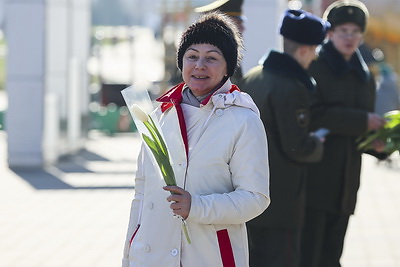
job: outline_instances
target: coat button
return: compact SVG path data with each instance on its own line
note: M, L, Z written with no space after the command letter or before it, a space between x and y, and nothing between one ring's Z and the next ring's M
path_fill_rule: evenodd
M154 206L155 205L151 202L147 204L147 208L150 210L152 210Z
M179 164L182 168L186 168L186 162L183 162Z
M145 252L147 253L150 252L150 247L147 243L146 245L144 245L142 249L144 253Z
M221 109L217 109L216 111L216 115L219 117L221 117L224 113L225 112Z
M171 255L175 257L176 256L178 255L178 249L174 248L176 249L172 249L171 251Z

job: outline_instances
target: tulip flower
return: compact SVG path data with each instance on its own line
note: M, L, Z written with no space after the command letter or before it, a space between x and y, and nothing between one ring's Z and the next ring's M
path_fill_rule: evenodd
M170 161L168 150L164 140L160 132L150 115L146 114L137 104L133 104L131 108L131 112L137 120L141 121L145 126L150 134L150 136L143 133L141 133L143 139L145 143L149 149L152 153L158 165L160 171L166 184L169 186L177 186L174 173ZM191 243L188 233L187 229L186 222L183 218L179 216L182 220L182 225L185 236L189 244Z
M145 125L151 136L146 135L142 132L142 137L144 141L153 154L156 161L158 165L162 175L167 185L171 186L176 185L175 176L171 165L167 148L163 139L152 118L141 109L138 105L134 104L131 108L132 112L137 119L141 121Z
M356 140L359 142L358 147L359 150L364 151L372 149L372 143L375 139L379 139L385 142L385 147L384 152L390 155L392 153L398 150L400 151L400 110L394 110L384 114L384 117L387 121L383 128L373 132L373 131L368 132Z

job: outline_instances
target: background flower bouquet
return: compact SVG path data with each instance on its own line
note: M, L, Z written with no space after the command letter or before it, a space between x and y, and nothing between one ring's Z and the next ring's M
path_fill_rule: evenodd
M357 139L358 145L358 149L362 151L366 151L372 149L372 143L375 139L379 139L385 142L385 147L384 152L389 155L396 151L396 150L400 151L400 110L394 110L384 114L384 118L388 121L383 128L377 131L370 131L361 136Z

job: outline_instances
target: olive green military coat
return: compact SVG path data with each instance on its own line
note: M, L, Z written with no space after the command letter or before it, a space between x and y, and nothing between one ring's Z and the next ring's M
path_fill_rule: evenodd
M268 209L261 215L249 222L248 225L256 225L266 227L292 228L302 226L304 218L306 162L318 161L322 155L322 145L318 139L309 135L309 116L310 92L314 89L314 85L308 73L289 55L272 51L263 64L254 68L247 73L240 84L240 88L251 95L259 109L268 139L270 178L270 185L271 203Z
M349 215L354 212L360 181L361 152L357 150L356 138L367 130L367 122L368 112L373 112L375 99L375 82L366 65L359 53L355 53L350 61L346 62L339 52L333 46L329 41L322 48L317 59L310 65L309 72L315 79L317 83L317 93L312 108L312 128L325 127L330 129L331 133L326 139L322 161L311 165L307 179L307 207L327 211Z

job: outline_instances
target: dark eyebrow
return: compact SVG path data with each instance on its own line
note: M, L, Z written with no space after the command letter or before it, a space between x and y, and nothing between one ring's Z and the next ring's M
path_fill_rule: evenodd
M190 47L186 50L189 51L187 50L192 50L196 52L200 52L198 50Z
M208 50L207 53L209 53L214 52L219 54L222 55L222 53L217 50L213 49L212 50ZM196 52L199 52L197 49L190 47L186 50L189 51L187 50L192 50Z

